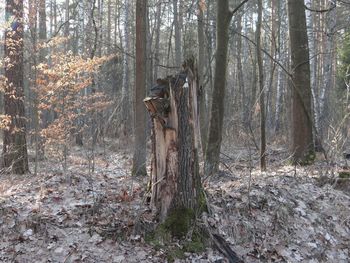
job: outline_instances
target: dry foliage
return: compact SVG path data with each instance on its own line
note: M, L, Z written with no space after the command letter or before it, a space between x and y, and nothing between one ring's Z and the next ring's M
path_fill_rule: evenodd
M107 61L108 57L89 59L79 56L74 55L70 52L66 53L59 52L51 56L49 63L43 63L37 66L37 72L36 87L35 91L38 95L38 107L40 115L53 115L53 121L46 127L42 129L41 134L45 139L45 143L48 150L54 150L50 152L58 152L70 143L72 138L79 133L93 133L91 125L88 130L87 124L91 124L96 118L110 103L103 91L98 91L94 81L94 74L98 69L98 67Z

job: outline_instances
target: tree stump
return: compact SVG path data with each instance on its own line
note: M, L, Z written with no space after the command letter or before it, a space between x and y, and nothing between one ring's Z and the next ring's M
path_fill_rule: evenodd
M157 218L161 223L165 222L170 215L177 217L180 216L191 221L205 203L205 199L203 193L199 173L198 155L199 135L199 125L197 95L198 91L198 86L196 72L194 65L194 61L190 59L185 62L183 66L183 70L178 74L163 80L158 80L158 85L151 90L150 97L145 98L144 102L152 118L152 164L151 187L152 194L151 199L151 204L152 210L156 212Z
M171 236L182 237L189 233L194 220L204 211L208 209L199 174L198 151L200 143L198 101L198 82L194 62L191 58L185 62L182 71L173 77L162 80L157 80L157 85L151 89L150 97L145 98L144 102L152 119L152 149L151 198L151 207L156 216L157 221L161 223L153 233L161 239L170 232ZM200 239L203 245L207 238L226 258L231 263L242 262L226 241L208 226L207 222L203 218L205 227L196 228L200 233Z

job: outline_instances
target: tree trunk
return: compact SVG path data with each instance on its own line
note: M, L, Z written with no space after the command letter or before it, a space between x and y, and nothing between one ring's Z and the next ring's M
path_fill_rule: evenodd
M222 137L222 133L224 112L224 102L226 86L227 64L228 40L229 40L228 31L230 21L232 16L229 11L229 0L217 0L217 46L215 58L215 65L214 85L212 97L211 115L210 116L208 140L206 148L205 159L205 175L210 175L217 172L219 167L219 160Z
M266 74L269 78L266 77L266 84L267 96L265 96L265 106L266 104L265 113L265 122L267 122L267 132L272 130L273 125L274 121L273 119L274 115L273 116L274 110L274 104L273 102L277 100L276 93L276 83L277 85L276 76L276 65L275 61L271 60L270 59L269 68ZM273 59L277 60L277 41L278 27L277 14L278 2L281 2L276 0L272 0L270 4L271 4L271 35L270 50L270 54ZM273 133L268 132L268 135Z
M282 105L283 100L284 88L285 78L285 74L282 70L281 67L278 67L277 72L277 85L276 98L275 117L275 135L278 135L281 129L281 118L283 103ZM282 62L285 62L286 61L285 57L284 52L280 52L278 56L283 64L287 64Z
M130 1L126 0L124 6L125 6L124 15L124 27L123 60L123 71L122 94L122 113L121 128L124 136L128 133L131 129L130 125L128 124L130 119L130 112L129 114L130 104L130 68L129 64L130 64L129 54L130 50Z
M178 68L179 67L181 66L182 58L182 50L181 31L179 19L178 8L178 0L173 0L174 19L175 38L175 64Z
M53 17L54 28L54 32L56 33L58 28L57 23L57 5L56 0L53 0L53 13L54 19Z
M279 133L281 126L282 103L284 82L283 78L285 74L282 69L279 65L277 68L276 85L275 111L273 112L274 118L274 135L279 135ZM275 0L276 10L276 17L275 21L277 29L276 36L276 59L284 65L284 57L285 57L284 53L285 47L283 39L283 34L284 32L283 27L281 24L283 13L282 5L284 4L277 0Z
M98 5L99 23L98 31L99 33L99 37L98 52L98 56L101 57L103 52L102 51L103 44L102 44L104 40L103 31L103 25L104 7L104 2L103 0L99 0Z
M160 95L152 95L144 100L146 106L152 117L153 129L153 134L152 141L153 145L152 176L152 196L151 200L152 208L156 210L160 222L164 222L170 217L174 217L180 220L186 220L185 224L189 227L190 222L198 211L202 208L204 198L199 174L198 153L199 130L197 97L198 91L198 86L194 67L193 60L188 60L184 69L181 73L168 80L163 80L153 89L158 89L167 90L164 96ZM174 235L182 235L187 233L177 233L175 230ZM174 221L174 224L182 223Z
M207 139L207 129L208 125L207 116L207 109L206 98L207 94L206 90L204 86L204 76L205 46L204 23L204 15L205 3L202 1L198 1L198 23L197 27L198 41L199 45L198 46L198 71L199 93L199 97L200 127L201 143L203 155L205 152L205 146Z
M260 104L260 132L261 136L260 143L260 167L261 171L266 171L266 130L265 125L266 127L265 104L264 79L263 70L263 61L261 47L261 38L262 16L262 1L258 1L258 10L257 33L257 43L256 47L257 51L258 71L259 94L260 94L259 98Z
M39 5L39 10L38 8L39 14L39 40L40 42L44 42L46 40L47 36L46 14L46 0L40 0ZM39 61L42 62L44 61L47 51L43 48L42 48L39 53Z
M207 111L209 115L210 110L211 102L210 98L212 97L213 83L213 72L212 68L213 56L213 51L215 44L213 40L214 38L215 24L210 18L210 14L212 13L212 4L211 6L212 1L208 1L207 4L207 8L205 24L207 25L205 29L205 33L207 42L206 49L206 60L207 66L206 75L208 79L208 87L207 91L206 104L208 108ZM206 140L204 147L204 149L207 145L207 142ZM208 132L207 131L206 137L208 136ZM209 125L209 121L208 123L207 127Z
M237 75L242 105L242 111L241 118L243 125L245 129L248 128L249 122L248 124L249 116L249 104L247 103L246 94L246 85L245 87L242 59L243 54L242 49L242 37L239 35L237 35ZM237 16L237 32L242 35L242 18L243 14L240 12Z
M310 61L310 79L312 96L313 108L313 115L312 115L314 122L314 126L316 137L318 137L318 133L320 129L319 120L319 113L320 111L318 95L318 85L317 81L318 65L318 56L315 55L318 53L318 45L317 34L314 29L316 21L314 12L306 11L306 20L308 31L308 37L310 53L311 60ZM311 0L306 1L307 6L313 6ZM315 139L316 148L319 140L316 138Z
M107 35L106 39L107 47L107 54L110 55L111 51L111 33L112 29L111 24L111 18L112 8L111 1L113 0L108 0L107 5Z
M4 47L5 55L5 77L7 80L7 85L5 86L4 103L4 108L5 114L9 119L8 127L4 130L3 145L3 164L5 168L10 168L14 174L23 174L29 172L26 138L26 127L24 103L23 78L23 1L6 0L6 18L13 18L13 21L7 21L11 24L9 29L5 32L5 43Z
M39 39L40 43L43 43L47 38L46 12L46 0L40 0L39 5ZM39 100L38 102L37 94L35 94L36 104L35 102L36 108L36 116L37 121L41 120L41 123L36 123L36 129L42 128L41 129L47 128L49 119L49 111L47 110L42 110L41 116L38 110L38 106ZM43 137L41 136L40 135L38 131L36 131L37 149L37 157L41 160L44 156L44 146L45 142ZM45 48L41 48L39 51L39 63L44 63L47 52Z
M147 62L146 49L147 31L146 27L147 11L147 0L137 0L136 3L136 78L135 91L134 108L135 106L134 115L134 149L133 162L132 175L147 175L146 168L146 112L143 106L143 100L146 94L146 72L147 74L146 66Z
M70 30L70 7L69 9L70 2L71 1L67 0L65 2L65 20L64 33L64 37L68 39L66 39L66 48L67 52L69 50L71 46L70 45L70 40L68 38L69 38Z
M330 10L326 15L325 32L325 51L323 61L323 71L322 88L320 94L320 99L319 104L320 108L319 117L319 128L318 132L319 140L322 140L322 138L327 126L327 120L329 116L329 99L330 93L332 86L334 77L334 68L333 64L335 40L335 31L337 16L336 0L328 1Z
M289 28L291 53L292 71L292 77L291 81L292 87L292 140L291 150L293 155L293 162L303 164L307 164L313 161L314 157L314 146L313 142L311 104L310 70L308 42L306 23L305 9L303 0L288 0L288 6Z
M156 15L156 29L155 33L156 35L155 39L154 56L154 68L153 75L154 73L153 79L156 80L158 79L158 70L160 62L160 35L161 31L162 15L162 3L160 0L157 4Z

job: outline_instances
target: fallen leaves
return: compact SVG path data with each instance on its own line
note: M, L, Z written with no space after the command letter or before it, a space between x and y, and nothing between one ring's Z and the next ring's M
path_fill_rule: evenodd
M83 149L73 149L67 174L60 172L60 163L44 162L41 175L11 176L3 175L0 180L0 262L166 262L165 252L147 245L142 234L134 233L138 218L142 215L143 221L151 226L153 217L144 201L147 181L135 181L128 175L129 159L124 156L109 152L105 155L97 155L95 173L89 172L86 154ZM221 234L232 244L232 248L247 262L348 262L350 250L350 197L343 192L336 190L329 184L318 185L316 167L306 169L280 166L262 174L254 169L249 182L249 167L235 169L236 174L221 172L220 176L208 178L205 185L212 213L208 218L208 223ZM175 262L213 262L223 257L209 247L205 252L199 254L185 253L186 258Z

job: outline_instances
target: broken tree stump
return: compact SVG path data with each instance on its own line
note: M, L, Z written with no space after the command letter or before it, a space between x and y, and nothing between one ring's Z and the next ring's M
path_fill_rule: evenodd
M160 223L165 222L168 217L172 215L177 217L178 214L184 218L192 220L199 210L205 206L205 200L200 180L198 159L199 129L198 107L197 98L198 88L196 72L194 65L194 61L191 59L184 62L183 69L179 74L164 80L158 80L158 86L152 88L151 93L144 101L152 119L152 152L151 201L152 210L154 210ZM166 91L161 93L160 83ZM167 94L167 96L160 96L156 94ZM185 212L189 216L184 216Z
M198 82L193 60L188 60L184 63L182 72L172 77L157 81L158 85L152 88L150 96L143 99L152 119L152 154L151 193L151 208L160 224L153 232L162 242L166 232L170 232L171 236L182 237L188 234L191 229L198 233L203 244L208 240L223 254L230 263L242 262L223 237L216 233L204 222L204 227L198 227L194 230L194 222L207 208L206 198L203 190L199 173L198 152L200 142L198 100Z

